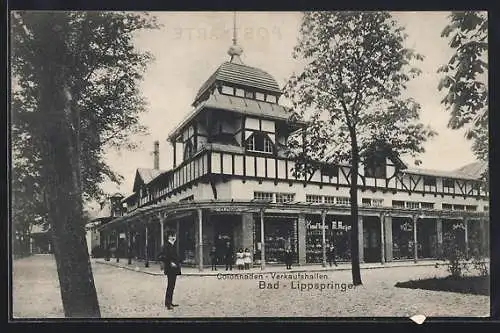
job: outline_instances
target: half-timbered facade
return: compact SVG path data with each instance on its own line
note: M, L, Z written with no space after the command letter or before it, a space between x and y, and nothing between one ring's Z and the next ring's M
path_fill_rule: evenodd
M292 247L298 264L317 263L324 261L324 248L331 243L336 244L339 260L350 261L350 234L351 226L349 193L350 165L321 165L312 173L306 176L293 175L294 161L286 156L285 149L289 135L305 124L290 120L290 112L278 102L282 93L275 79L265 71L243 64L240 59L241 49L234 44L229 51L231 60L222 64L201 87L192 104L192 111L167 137L173 148L173 167L168 170L160 170L156 161L154 169L137 169L132 194L122 200L126 213L99 228L107 238L120 233L125 234L130 255L153 261L164 241L162 236L167 228L177 230L179 251L184 263L197 265L202 269L212 245L220 252L228 241L235 249L248 248L254 255L254 262L263 266L267 263L281 263L285 247ZM472 235L479 237L487 251L488 229L488 195L479 177L486 166L479 163L451 172L410 168L396 156L386 156L370 167L359 165L359 260L368 262L438 258L442 250L443 235L457 223L464 224L462 245L467 252Z

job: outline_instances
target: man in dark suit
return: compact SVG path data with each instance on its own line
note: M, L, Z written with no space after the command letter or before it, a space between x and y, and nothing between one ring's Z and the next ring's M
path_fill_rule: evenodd
M175 242L176 242L176 233L171 231L167 233L167 241L163 247L160 255L160 259L163 263L163 267L164 273L167 277L167 285L165 297L165 305L169 310L178 305L172 303L173 294L176 282L177 275L181 275L181 269L180 260L179 260Z

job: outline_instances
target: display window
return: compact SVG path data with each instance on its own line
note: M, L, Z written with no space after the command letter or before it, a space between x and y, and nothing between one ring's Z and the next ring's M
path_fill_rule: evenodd
M393 218L392 228L393 246L393 259L398 260L413 259L414 256L413 251L413 223L411 219L399 219Z
M325 219L325 233L326 249L328 249L332 243L335 247L337 261L349 261L351 256L350 251L350 244L351 226L349 220L348 222L349 217L343 216L332 216L328 215ZM323 258L322 237L322 220L320 215L306 215L306 263L321 263Z
M297 230L297 219L291 216L290 217L282 216L268 216L266 215L264 219L264 230L265 252L265 257L266 263L284 263L284 253L289 246L294 254L294 262L298 262ZM260 234L260 217L255 222L255 226L254 230L255 234L255 257L258 261L260 258L261 245Z

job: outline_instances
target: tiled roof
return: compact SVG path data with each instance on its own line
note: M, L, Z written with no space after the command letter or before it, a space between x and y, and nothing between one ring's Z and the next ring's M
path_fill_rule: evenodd
M478 178L460 172L454 171L446 171L429 169L415 168L408 168L402 171L413 174L425 175L430 176L455 178L472 180L476 180Z
M153 179L157 177L161 174L165 172L164 170L154 169L142 168L138 168L137 171L139 174L144 183L146 184L150 183Z
M488 167L488 163L485 161L480 161L472 163L471 163L464 166L454 171L464 174L477 178L480 178L481 176Z
M230 62L224 62L208 79L199 90L196 96L195 101L210 87L217 81L235 84L243 86L247 86L263 90L277 93L281 93L279 86L274 78L266 72L260 69L241 64Z
M169 134L169 139L173 140L188 123L205 108L209 108L230 111L238 113L267 119L280 120L289 120L292 113L287 110L284 106L277 104L254 100L241 97L226 95L222 94L215 90L214 93L209 96L209 98L201 103Z

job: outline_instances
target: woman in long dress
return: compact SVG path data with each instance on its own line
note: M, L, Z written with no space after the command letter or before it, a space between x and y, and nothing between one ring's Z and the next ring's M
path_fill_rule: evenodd
M244 255L243 250L241 247L236 254L236 265L238 269L239 270L243 270L244 266Z
M252 262L252 255L249 250L250 249L246 248L244 254L244 264L245 270L247 270L249 269Z

